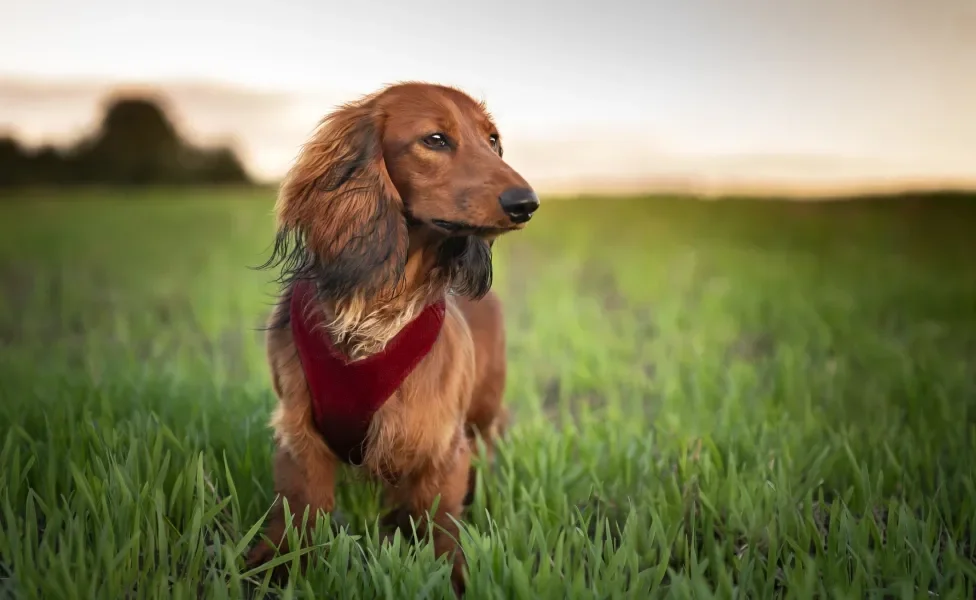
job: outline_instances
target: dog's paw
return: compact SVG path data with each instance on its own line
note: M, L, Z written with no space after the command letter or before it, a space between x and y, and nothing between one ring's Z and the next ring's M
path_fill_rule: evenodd
M465 595L466 588L466 584L463 578L452 578L452 587L455 594L459 599Z
M333 534L338 535L342 529L347 529L349 525L349 521L341 511L337 508L331 511L330 516L330 527Z
M253 569L270 561L276 554L278 550L266 541L262 540L253 546L248 553L245 559L245 566L249 569Z
M456 561L451 575L451 582L455 595L459 598L464 596L466 591L466 581L464 573L464 560Z
M255 545L249 552L245 560L245 565L247 570L256 569L270 562L280 554L288 552L287 544L283 542L281 548L277 548L266 540L262 540ZM284 584L287 580L289 572L289 563L283 563L275 566L271 568L271 582L277 585ZM262 571L254 576L259 579L263 579L265 575L266 571Z

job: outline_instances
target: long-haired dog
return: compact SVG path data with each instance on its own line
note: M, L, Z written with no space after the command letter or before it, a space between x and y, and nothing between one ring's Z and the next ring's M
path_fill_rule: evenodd
M276 500L263 539L249 553L249 565L264 564L287 544L282 496L287 499L297 527L306 507L312 522L319 511L334 511L336 471L342 464L355 465L382 482L391 505L427 529L426 514L432 509L434 553L453 555L452 583L463 592L465 561L458 545L456 524L474 480L470 473L475 434L481 436L489 455L507 420L502 400L506 371L501 301L491 292L491 248L497 236L524 227L540 204L527 182L503 160L500 134L484 106L452 87L409 82L389 87L338 109L321 123L281 185L276 207L278 231L270 266L282 265L283 292L268 321L267 354L278 403L271 422L277 447L274 468Z

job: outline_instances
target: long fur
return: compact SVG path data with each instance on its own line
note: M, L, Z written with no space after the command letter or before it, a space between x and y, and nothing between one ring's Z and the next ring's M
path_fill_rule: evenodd
M354 358L381 350L403 325L415 317L429 294L444 286L459 294L479 300L490 290L492 277L491 243L473 235L442 240L427 288L409 298L396 317L369 309L379 301L389 302L401 294L407 250L407 228L409 216L387 172L381 149L381 120L368 109L370 97L348 105L324 119L283 182L277 208L279 227L270 258L259 268L280 270L278 281L287 293L294 281L305 279L315 282L319 300L335 305L335 315L328 327L337 344L346 344ZM270 327L288 326L287 311L282 321L271 323Z
M368 333L362 337L388 339L393 335L369 335L371 316L374 320L382 316L364 314L363 304L368 295L366 289L355 293L336 291L337 286L332 278L335 269L325 267L320 256L308 248L302 234L283 227L276 236L271 256L259 269L280 269L277 281L282 287L281 302L289 303L292 284L299 280L315 281L319 301L326 301L346 298L345 308L329 326L330 333L341 343L353 337L357 327ZM452 293L476 300L484 297L491 289L493 273L492 262L492 243L474 236L448 238L440 243L437 252L436 271L431 273L431 288L443 282ZM419 304L429 294L421 293L412 301L406 303L407 309L395 323L396 330L416 316ZM290 326L290 312L281 310L276 321L269 322L268 329L278 329ZM399 284L402 278L402 268L394 272L393 284ZM366 343L353 350L358 355L369 349Z
M505 189L528 187L523 178L502 162L500 144L490 148L485 138L495 129L483 107L454 88L413 83L394 86L341 107L323 120L282 183L276 207L278 229L270 258L261 268L280 268L281 295L267 322L267 356L278 404L271 419L276 444L275 491L289 502L293 511L331 512L335 507L334 489L339 462L316 431L305 374L295 356L289 313L292 285L301 279L314 282L317 295L307 310L321 310L334 345L354 360L376 353L432 300L446 296L447 310L442 330L433 348L372 419L362 467L388 485L387 498L397 510L419 520L439 496L433 544L438 555L457 550L457 518L470 491L474 434L480 433L490 454L507 421L502 401L505 377L504 335L500 302L492 292L492 245L499 234L516 228L500 208L498 196ZM463 137L463 151L448 157L410 148L388 164L383 142L394 120L404 129L424 119L450 124L452 135ZM267 539L251 550L249 564L266 563L284 544L285 515L279 499L266 530ZM463 590L463 555L454 551L454 589ZM391 179L391 167L398 181L407 181L411 196L404 199ZM459 224L467 234L436 229L441 220ZM399 130L392 139L402 139L408 134Z

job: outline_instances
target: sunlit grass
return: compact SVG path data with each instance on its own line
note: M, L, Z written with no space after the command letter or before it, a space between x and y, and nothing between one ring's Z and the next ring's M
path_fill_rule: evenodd
M591 199L545 205L527 230L496 243L496 289L506 302L510 365L507 397L516 419L493 468L481 470L482 483L461 539L468 557L471 598L829 597L972 598L976 587L976 205L943 204L924 209L875 204L826 206ZM273 299L272 273L250 270L266 258L272 234L270 192L105 192L0 203L0 593L27 598L234 598L267 590L263 572L245 572L241 559L272 499L270 415L273 404L259 328ZM349 480L340 487L339 501L350 527L336 535L324 526L315 532L312 567L280 597L391 598L450 597L449 568L424 544L378 544L378 488Z

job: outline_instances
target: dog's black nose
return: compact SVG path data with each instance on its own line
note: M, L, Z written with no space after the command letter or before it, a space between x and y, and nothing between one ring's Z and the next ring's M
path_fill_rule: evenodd
M501 193L499 200L503 209L513 222L517 224L524 223L531 219L532 215L539 207L540 203L537 195L532 189L526 188L511 188Z

